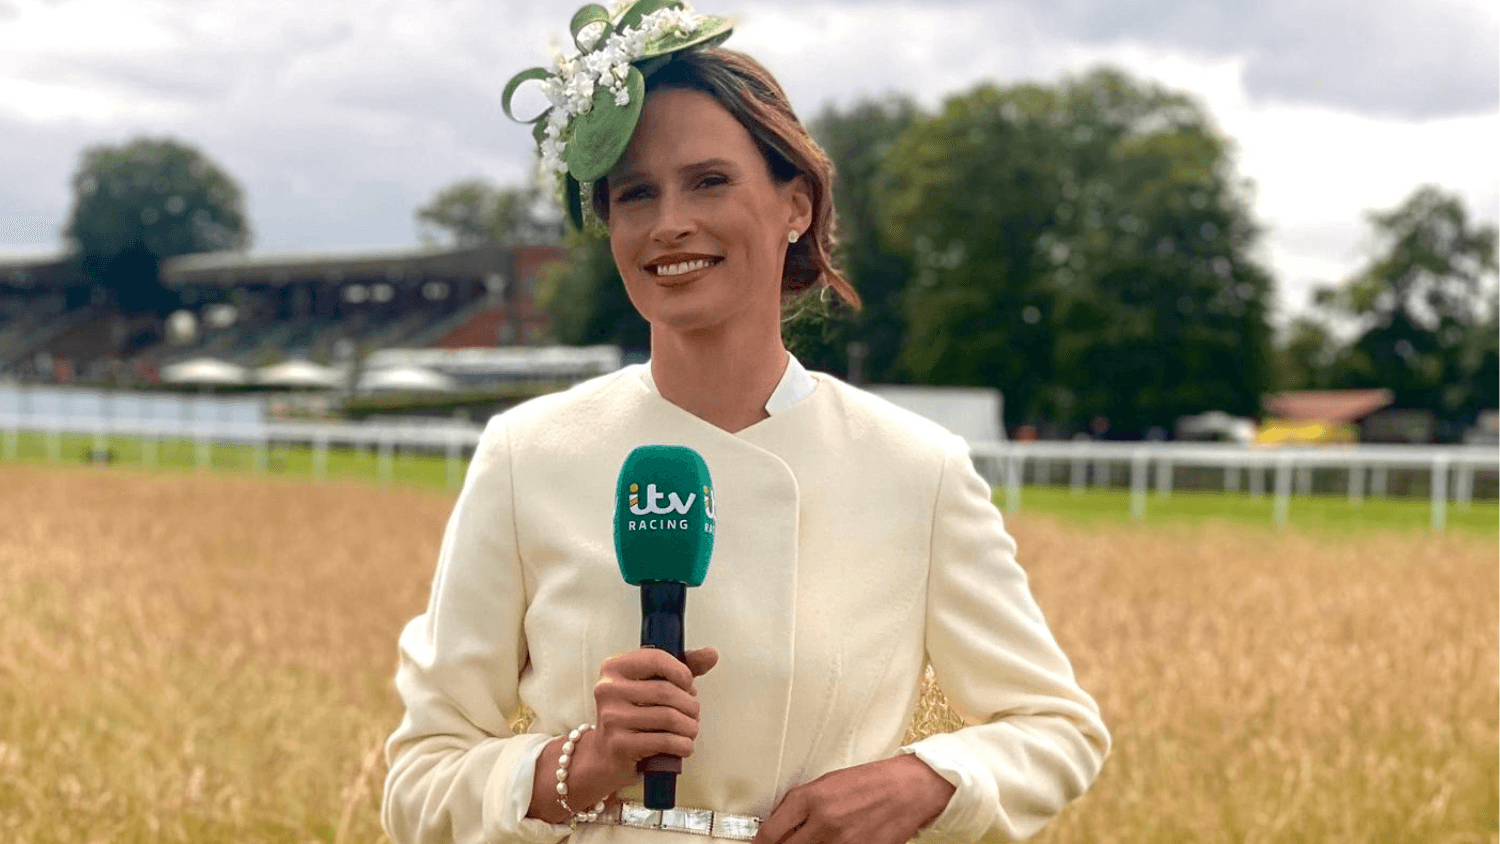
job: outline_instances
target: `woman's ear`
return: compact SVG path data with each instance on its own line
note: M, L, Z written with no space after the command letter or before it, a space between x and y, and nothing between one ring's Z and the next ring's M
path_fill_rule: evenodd
M812 186L806 174L799 174L783 186L784 194L789 201L791 216L788 222L790 227L798 232L799 236L806 233L812 224L813 213Z

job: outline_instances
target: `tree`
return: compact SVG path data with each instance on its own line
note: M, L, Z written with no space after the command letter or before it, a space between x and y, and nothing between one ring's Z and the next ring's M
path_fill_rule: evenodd
M475 178L456 181L439 190L428 203L414 212L425 241L437 240L444 234L451 244L462 248L488 243L526 244L559 243L562 235L561 213L556 202L549 202L544 193L534 182L521 187L501 186L489 181Z
M628 349L643 350L649 349L649 326L630 302L607 240L599 240L577 232L568 235L569 260L552 265L544 274L539 284L538 300L551 316L554 334L559 342L572 345L612 344Z
M810 130L832 160L835 172L834 199L839 247L838 258L855 290L861 295L863 307L858 313L842 306L822 307L813 303L790 320L784 333L791 350L810 368L849 374L853 379L874 382L893 382L901 377L896 365L904 333L903 294L912 269L906 256L889 245L880 229L879 185L886 176L886 160L902 132L916 120L919 110L908 97L893 96L857 102L844 110L828 106L810 124ZM864 358L859 363L850 359L853 349L861 350Z
M1288 390L1311 389L1333 389L1337 387L1334 366L1343 349L1325 323L1310 314L1294 318L1287 329L1284 340L1277 348L1277 387Z
M1257 234L1230 159L1229 144L1192 99L1102 68L1054 87L1031 84L1005 88L987 84L947 101L940 112L908 129L891 157L883 231L914 261L915 281L906 295L907 333L901 363L915 378L932 383L993 386L1005 391L1008 422L1058 421L1074 425L1103 414L1116 432L1142 432L1151 426L1170 427L1180 415L1214 409L1253 414L1271 377L1268 308L1272 280L1250 257Z
M1460 198L1430 185L1419 188L1396 209L1367 213L1377 244L1370 262L1342 285L1318 289L1317 302L1332 315L1355 321L1357 336L1331 364L1330 378L1345 387L1387 387L1401 406L1429 409L1448 421L1471 419L1481 409L1497 406L1496 361L1500 327L1496 305L1497 229L1493 224L1474 225Z
M171 296L160 284L159 261L170 256L248 247L251 237L245 214L243 192L238 183L213 161L191 145L169 138L139 137L117 146L97 145L86 148L72 182L74 203L64 234L73 242L75 258L88 281L109 291L126 311L161 310L171 305Z

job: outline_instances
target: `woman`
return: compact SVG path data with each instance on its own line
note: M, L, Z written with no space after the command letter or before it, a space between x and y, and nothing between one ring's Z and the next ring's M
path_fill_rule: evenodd
M1091 783L1108 751L1108 735L1031 597L1004 526L959 437L828 376L804 371L779 337L783 300L830 287L853 304L858 299L832 265L831 166L794 117L779 85L751 58L713 46L728 33L727 21L693 15L676 2L644 0L616 16L586 6L572 26L583 57L517 78L543 79L554 105L540 134L545 162L565 175L579 220L578 184L594 182L588 209L608 227L611 249L632 302L651 326L651 361L520 406L490 420L446 532L428 610L403 631L397 683L407 714L389 742L384 822L395 842L671 842L696 825L720 837L788 844L1009 840L1030 835ZM691 594L686 638L706 645L679 663L662 652L638 648L638 593L621 582L611 548L614 481L626 454L642 443L681 444L699 450L714 475L718 530L709 578ZM967 728L899 748L928 659ZM661 753L686 757L678 786L679 813L653 817L639 808L638 760ZM528 732L514 736L507 724L524 703L536 714Z

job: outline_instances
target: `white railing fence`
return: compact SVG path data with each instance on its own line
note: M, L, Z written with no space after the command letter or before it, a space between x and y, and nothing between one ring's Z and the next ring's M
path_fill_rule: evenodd
M1223 471L1223 491L1247 490L1254 497L1274 496L1272 516L1277 525L1287 524L1294 492L1310 493L1314 471L1338 473L1352 506L1367 496L1387 496L1391 472L1422 473L1429 478L1432 529L1445 530L1449 505L1466 508L1473 502L1476 474L1491 480L1500 472L1500 448L1476 446L1402 446L1368 445L1266 449L1225 444L1052 441L1029 443L971 443L976 468L994 487L1004 490L1004 509L1013 512L1021 508L1024 478L1046 486L1064 479L1076 495L1091 486L1107 485L1122 469L1130 491L1130 512L1135 519L1145 518L1150 487L1161 497L1170 496L1177 469ZM163 441L195 442L197 466L208 468L214 444L236 444L251 448L254 471L269 473L272 447L306 445L311 451L314 476L327 475L331 448L373 450L379 477L392 481L398 454L415 452L446 456L446 485L457 489L484 425L470 422L325 422L268 420L245 404L245 399L226 401L212 397L147 397L79 392L71 397L10 390L0 389L0 459L16 460L22 433L43 436L46 458L61 460L63 435L92 437L94 451L105 452L112 437L130 437L140 441L142 463L154 467Z
M1241 480L1253 497L1265 496L1269 482L1273 496L1273 519L1278 526L1286 524L1294 491L1310 493L1314 470L1332 470L1342 475L1350 504L1357 506L1366 495L1386 496L1391 470L1428 473L1433 530L1445 530L1449 503L1466 508L1473 502L1476 473L1500 474L1500 448L1478 446L1400 445L1366 444L1334 447L1322 446L1264 448L1206 443L1146 443L1083 441L970 444L976 467L993 486L1004 489L1005 510L1014 511L1021 507L1023 477L1029 467L1035 481L1049 484L1054 471L1060 471L1075 494L1081 494L1090 480L1107 482L1116 467L1126 466L1132 517L1144 519L1152 479L1158 496L1170 497L1177 468L1215 469L1224 471L1223 490L1239 491Z
M70 417L29 417L23 420L0 413L0 458L16 460L21 432L43 435L47 459L62 460L62 435L92 436L94 452L105 453L113 437L128 437L140 440L143 465L155 469L164 441L190 441L195 443L196 465L204 470L210 467L212 446L219 444L245 445L251 449L253 470L261 475L270 472L270 452L276 446L306 446L311 450L313 474L321 479L329 474L329 452L337 447L375 451L378 477L387 482L394 479L397 452L417 452L446 455L447 466L446 482L450 489L460 486L468 457L477 445L483 426L463 423L413 424L326 422L246 422L166 419L116 419L102 425L99 420Z

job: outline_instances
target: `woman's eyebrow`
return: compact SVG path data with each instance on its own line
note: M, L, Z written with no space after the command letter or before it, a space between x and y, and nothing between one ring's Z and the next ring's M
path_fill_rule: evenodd
M644 180L644 175L637 171L631 170L624 172L617 176L612 176L608 178L610 189L615 190L620 188Z
M714 158L686 165L681 168L681 172L694 172L702 170L719 168L724 169L735 169L734 163L726 159L718 158Z

